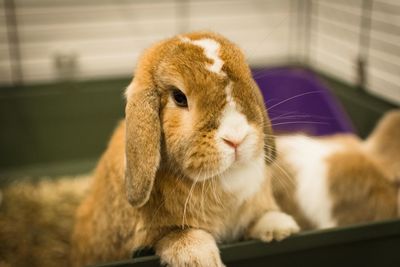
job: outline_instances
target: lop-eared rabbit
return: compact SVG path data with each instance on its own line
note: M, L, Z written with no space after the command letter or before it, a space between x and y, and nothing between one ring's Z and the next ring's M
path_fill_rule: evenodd
M72 243L72 265L77 266L129 258L133 251L145 247L153 247L163 263L172 266L223 266L217 244L248 238L260 239L267 242L275 239L280 240L298 231L299 227L290 216L280 211L271 193L269 165L275 158L275 145L270 123L259 88L254 81L243 54L235 44L218 34L206 32L199 32L177 36L158 43L149 48L139 60L133 80L126 91L126 116L116 129L107 148L97 167L89 194L78 209Z

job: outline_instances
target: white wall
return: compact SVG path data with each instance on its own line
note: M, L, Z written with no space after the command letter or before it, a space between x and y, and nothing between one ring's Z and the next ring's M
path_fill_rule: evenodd
M334 1L324 0L312 0L312 28L310 42L310 55L312 67L352 84L357 84L358 80L357 62L360 56L366 60L366 86L369 91L392 102L400 103L400 0L338 0ZM362 32L361 27L363 15L370 18L369 24ZM371 12L364 6L371 2ZM361 43L359 38L364 38Z
M400 1L396 0L387 0L383 1L375 1L372 12L371 37L368 58L369 66L368 71L369 77L367 86L371 91L388 99L400 103Z
M246 0L188 1L166 1L92 0L66 0L62 1L42 0L15 0L18 25L18 34L20 41L21 66L23 74L23 83L29 84L34 83L49 82L59 79L66 72L56 68L56 57L76 58L76 71L67 75L80 79L104 78L130 75L141 51L155 41L174 35L182 31L205 29L221 32L239 44L249 56L252 63L263 64L267 62L272 63L284 60L288 54L289 26L289 0L277 1ZM1 66L8 66L6 49L1 46ZM9 83L10 79L1 74L0 83Z
M9 50L7 33L6 22L6 16L4 6L4 2L0 0L0 85L5 84L12 84L11 63L9 55Z
M311 63L315 68L332 75L342 80L352 83L356 83L357 79L356 70L356 65L359 52L359 41L361 17L361 8L362 0L340 1L314 0L313 2L311 15L312 25L310 41L310 59Z
M252 65L272 65L289 63L295 60L307 63L321 71L353 84L358 83L357 62L361 54L367 62L366 71L368 75L366 85L371 92L400 103L400 1L395 0L196 0L17 0L4 0L0 5L0 84L5 85L20 82L26 84L52 82L61 79L90 79L120 77L131 75L138 56L145 47L158 40L181 32L203 29L213 30L224 34L242 47ZM20 54L21 62L11 61L4 3L15 2L19 45L11 47ZM372 1L371 17L369 30L361 31L361 24L367 13L363 7L368 1ZM22 72L22 80L18 80L16 72L19 66ZM360 36L364 33L368 34L360 46Z
M175 34L177 27L176 3L172 1L108 1L102 0L90 1L68 0L62 1L40 0L31 1L25 0L17 0L17 16L21 43L20 47L24 79L24 83L29 83L51 81L58 79L61 74L55 66L57 56L72 57L76 56L76 70L72 75L79 79L103 78L130 75L138 55L142 50L156 40Z
M188 30L208 29L222 33L242 47L251 64L256 65L274 64L286 61L289 55L290 23L292 16L290 6L290 0L283 0L279 1L273 0L239 0L233 1L225 0L209 1L193 0L189 2L189 25Z

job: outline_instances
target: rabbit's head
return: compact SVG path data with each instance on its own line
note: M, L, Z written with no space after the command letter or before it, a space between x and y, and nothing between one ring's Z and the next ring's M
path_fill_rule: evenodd
M268 162L274 159L275 147L270 124L260 91L253 79L249 68L241 51L236 45L219 35L207 32L180 35L156 44L145 52L138 63L133 80L126 92L127 103L126 108L126 152L125 181L128 199L133 206L140 207L148 201L157 170L174 171L177 177L201 181L223 174L228 170L261 158Z

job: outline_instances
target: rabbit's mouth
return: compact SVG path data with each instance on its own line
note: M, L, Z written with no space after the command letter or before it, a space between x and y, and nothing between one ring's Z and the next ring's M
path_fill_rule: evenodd
M243 145L243 147L232 148L228 148L220 152L218 157L215 155L210 156L210 158L204 159L198 162L198 164L193 164L190 166L199 166L196 168L185 168L185 172L188 177L192 180L196 182L201 182L209 179L222 177L229 176L231 172L240 173L241 168L248 169L252 165L260 165L255 163L259 161L260 157L264 163L264 154L254 150L253 141L249 140L248 143Z

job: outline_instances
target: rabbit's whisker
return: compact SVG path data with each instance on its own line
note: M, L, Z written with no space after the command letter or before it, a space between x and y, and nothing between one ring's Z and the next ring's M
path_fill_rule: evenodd
M204 199L205 197L204 193L205 183L207 182L203 181L202 183L201 196L201 211L202 209L203 222L206 222L205 210L204 205Z
M192 194L195 186L198 180L199 176L198 175L194 181L193 179L192 185L188 193L188 195L185 202L184 206L182 222L182 227L183 229L186 223L187 208Z
M278 116L274 116L273 118L270 118L271 123L272 122L276 120L295 119L302 119L306 118L315 119L329 120L333 120L332 117L320 116L314 115L304 114L293 112L286 112L288 113L283 113Z
M268 112L269 111L278 106L291 100L308 95L312 94L323 93L319 91L311 91L313 92L308 92L302 93L286 99L281 101L276 104L273 105L269 107L267 107Z
M150 230L151 229L159 212L165 203L168 199L166 198L169 196L165 195L163 199L160 203L155 212L149 225ZM178 174L178 173L170 167L173 165L169 165L167 168L168 173L172 173L170 174L176 177L175 182L178 183L176 184L181 183L182 179L186 179L185 178L182 174ZM173 190L170 193L170 195L174 195L174 194L178 188L178 186L175 186Z
M217 204L221 206L223 205L221 200L217 193L217 187L216 183L217 183L218 176L213 176L211 179L214 199L217 203Z
M329 125L329 123L324 122L308 121L294 121L290 122L283 122L271 124L274 126L282 125L293 124L301 124L305 123L306 124L314 124Z
M289 190L295 186L295 184L293 180L287 171L281 166L276 162L275 164L274 162L274 167L278 168L275 170L279 172L285 177L287 177L282 179L279 175L274 175L273 174L272 179L278 182L285 192L287 196L290 196L291 194Z

